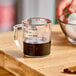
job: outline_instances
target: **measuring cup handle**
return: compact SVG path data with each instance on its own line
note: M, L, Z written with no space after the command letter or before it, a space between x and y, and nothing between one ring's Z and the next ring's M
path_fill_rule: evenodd
M21 45L19 40L17 39L19 39L18 35L18 31L21 30L22 30L23 27L22 24L18 24L14 26L14 41L17 47L18 46L22 51L22 45Z

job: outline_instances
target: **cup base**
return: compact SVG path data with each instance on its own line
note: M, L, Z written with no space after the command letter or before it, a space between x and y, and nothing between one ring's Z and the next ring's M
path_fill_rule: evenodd
M51 54L47 54L47 55L40 56L36 56L24 55L24 57L31 58L40 58L45 57Z
M76 45L76 39L71 39L73 38L68 37L68 39L72 44Z

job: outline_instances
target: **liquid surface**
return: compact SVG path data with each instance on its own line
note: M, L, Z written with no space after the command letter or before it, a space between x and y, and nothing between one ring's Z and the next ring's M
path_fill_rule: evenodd
M42 56L50 54L51 44L51 40L50 42L41 44L34 44L23 42L24 54L24 55L33 56Z

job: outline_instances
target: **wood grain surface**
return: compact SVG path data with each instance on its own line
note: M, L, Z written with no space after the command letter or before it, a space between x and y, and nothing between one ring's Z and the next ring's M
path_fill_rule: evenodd
M50 52L51 51L50 55L46 56L47 57L36 58L32 58L24 57L23 52L24 51L22 51L15 45L13 37L14 33L13 32L1 33L0 36L0 51L1 49L0 54L0 66L1 66L15 74L17 76L76 76L76 75L72 74L63 73L63 69L64 69L71 66L75 66L76 64L76 45L72 45L67 39L63 33L59 25L54 26L50 27L52 28L51 31L52 29L51 42L51 48Z
M1 67L0 68L0 76L16 76L14 75L5 69Z

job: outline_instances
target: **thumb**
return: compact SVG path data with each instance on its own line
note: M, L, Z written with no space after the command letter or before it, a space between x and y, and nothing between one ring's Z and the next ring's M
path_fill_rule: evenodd
M76 0L73 0L69 8L68 9L69 13L75 13L76 11Z

